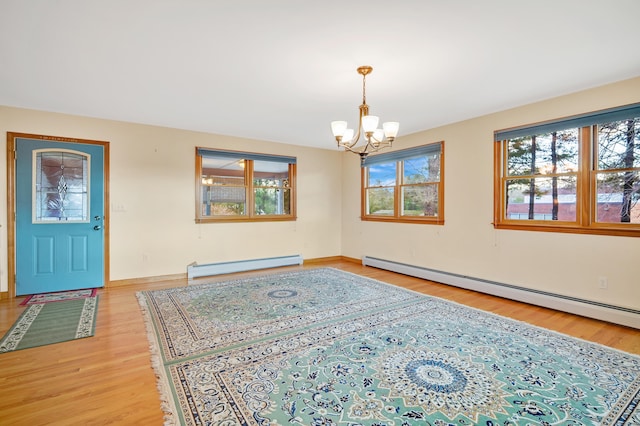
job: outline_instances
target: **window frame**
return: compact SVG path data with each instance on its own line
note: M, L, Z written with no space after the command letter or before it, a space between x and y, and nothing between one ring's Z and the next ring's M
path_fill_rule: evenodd
M195 152L195 223L263 222L284 221L297 221L296 208L296 181L297 161L295 157L237 151L223 150L210 148L196 147ZM238 215L205 215L202 210L203 202L203 188L208 185L203 183L203 158L207 157L240 159L244 161L245 203L246 214ZM256 214L255 210L254 181L254 161L280 162L288 164L288 175L289 183L288 187L290 192L289 201L289 214Z
M361 221L367 221L443 225L445 221L444 212L444 178L445 174L444 147L444 140L419 146L366 157L361 165ZM402 189L416 185L403 183L404 171L404 160L438 151L440 156L439 167L439 182L427 182L428 185L437 185L438 203L437 216L418 216L402 215ZM372 165L396 161L396 176L393 188L393 215L375 215L367 214L368 167Z
M500 229L585 234L640 237L640 223L609 222L597 222L597 175L602 172L598 167L598 125L640 117L640 103L637 103L575 116L524 126L494 131L494 229ZM512 177L507 174L508 160L508 141L518 137L540 135L572 128L578 128L578 166L576 186L576 210L575 221L557 221L526 219L509 219L506 215L506 181Z

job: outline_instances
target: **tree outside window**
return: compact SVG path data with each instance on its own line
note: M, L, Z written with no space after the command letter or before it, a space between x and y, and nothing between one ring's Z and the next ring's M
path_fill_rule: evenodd
M496 172L495 224L496 228L640 236L640 105L633 105L532 126L496 132Z

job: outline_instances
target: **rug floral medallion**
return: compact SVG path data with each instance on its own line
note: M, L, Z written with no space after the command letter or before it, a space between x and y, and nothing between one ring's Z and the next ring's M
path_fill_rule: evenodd
M640 424L640 357L349 273L329 268L321 268L164 290L141 292L137 295L146 318L156 371L159 377L168 424L203 425L329 425L370 426L433 425L587 425Z

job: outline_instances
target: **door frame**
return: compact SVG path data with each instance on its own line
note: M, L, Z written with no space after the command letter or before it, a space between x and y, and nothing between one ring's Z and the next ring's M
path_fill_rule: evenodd
M16 298L16 256L15 252L16 246L16 190L15 186L16 180L16 139L21 138L55 142L74 143L101 145L104 150L104 218L103 222L104 236L104 250L103 254L104 274L104 287L107 288L109 284L109 251L110 244L109 239L109 212L110 208L109 193L109 175L110 169L109 142L74 138L42 135L13 132L7 132L7 234L8 248L7 252L8 264L8 298Z

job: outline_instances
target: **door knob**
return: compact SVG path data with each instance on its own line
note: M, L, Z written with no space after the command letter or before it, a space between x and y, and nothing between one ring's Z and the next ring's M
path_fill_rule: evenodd
M97 225L92 228L96 231L99 231L101 228L101 226Z

